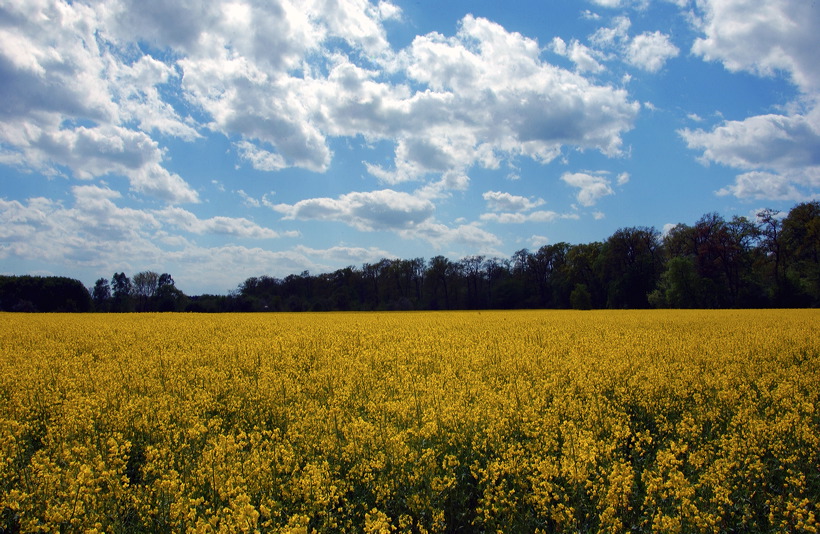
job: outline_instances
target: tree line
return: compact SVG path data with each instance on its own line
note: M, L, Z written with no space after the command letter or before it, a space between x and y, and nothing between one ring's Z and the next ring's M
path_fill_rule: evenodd
M93 311L106 312L159 311L222 312L420 310L543 308L589 309L817 307L820 303L820 201L798 203L783 217L774 210L764 210L753 220L738 215L728 220L716 213L706 214L692 225L679 224L663 235L653 227L621 228L604 241L573 245L563 242L544 246L533 252L523 248L508 258L472 256L453 261L441 255L428 259L386 259L312 276L308 271L281 278L266 276L248 278L228 295L185 296L175 285L171 275L144 271L130 279L125 273L115 273L111 280L100 278L82 300L75 283L65 306L48 306L22 288L8 294L5 289L9 278L20 278L18 286L32 288L30 277L4 277L0 282L0 308L24 311Z

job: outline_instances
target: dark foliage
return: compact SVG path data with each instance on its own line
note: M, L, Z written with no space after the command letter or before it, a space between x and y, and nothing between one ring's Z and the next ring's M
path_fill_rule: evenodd
M445 257L383 260L312 276L308 271L281 278L266 276L248 278L229 295L186 296L175 285L172 275L143 271L130 278L124 273L115 273L110 282L102 277L90 292L77 281L65 278L0 277L0 309L10 311L86 311L93 310L121 312L135 311L242 312L494 309L530 308L627 309L655 307L694 308L815 307L820 305L820 201L798 204L784 217L772 210L763 210L754 222L739 216L727 221L717 213L706 214L692 226L681 223L662 236L655 228L637 227L619 229L604 242L573 245L564 242L542 246L537 251L519 250L508 259L473 255L455 262Z
M0 310L4 311L27 312L87 312L92 310L92 304L91 295L81 282L70 278L53 276L41 277L24 275L26 276L0 276Z

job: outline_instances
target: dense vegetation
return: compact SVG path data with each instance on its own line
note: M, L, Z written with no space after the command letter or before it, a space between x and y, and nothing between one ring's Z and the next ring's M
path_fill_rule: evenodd
M0 310L4 311L27 312L87 312L92 310L92 301L88 291L80 281L64 277L4 276L0 276Z
M613 533L735 533L816 532L820 526L820 335L818 310L673 310L577 312L529 310L436 313L204 314L0 314L0 532L217 533Z
M547 308L718 308L815 307L820 305L820 201L797 204L784 218L772 210L763 210L754 221L738 216L728 220L716 213L704 215L693 225L679 224L664 235L652 227L621 228L603 242L574 245L562 242L543 246L536 251L519 250L510 258L471 256L455 262L443 256L409 259L388 259L315 275L305 272L281 278L266 276L248 278L231 295L205 295L188 297L175 287L171 275L144 271L129 279L125 273L116 273L110 281L100 278L91 291L95 311L195 311L206 312L253 311L408 310ZM83 311L87 308L74 304L39 306L39 299L30 296L7 278L0 288L0 310ZM76 297L66 295L66 302L76 302Z

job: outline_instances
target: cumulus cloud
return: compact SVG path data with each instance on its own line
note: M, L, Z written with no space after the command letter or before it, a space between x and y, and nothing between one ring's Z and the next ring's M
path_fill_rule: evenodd
M596 51L580 43L577 39L573 39L568 46L560 37L555 37L552 42L552 49L557 54L568 58L575 64L578 71L583 72L591 72L596 73L604 70L604 67L597 60L595 56L597 55Z
M545 245L549 244L550 240L547 236L537 235L535 234L530 236L529 240L530 244L534 249L538 249Z
M66 169L79 180L119 174L127 178L133 192L159 198L172 204L200 201L197 191L166 165L163 143L169 137L190 141L214 131L232 140L238 160L258 170L274 172L291 167L327 172L333 158L328 138L361 136L368 141L387 141L395 146L392 165L364 162L369 172L385 183L465 175L474 164L495 170L505 160L524 156L545 164L560 155L563 146L597 150L610 156L622 153L622 134L631 129L640 107L621 89L596 84L580 74L602 70L592 50L574 40L565 49L579 72L566 71L541 59L542 47L535 41L485 19L465 16L453 37L434 33L418 36L405 50L393 51L387 39L384 21L401 19L401 9L389 1L343 0L329 4L325 1L225 2L106 0L94 5L45 0L38 2L7 2L0 25L0 79L0 162L54 174ZM464 188L465 180L440 182Z
M400 230L418 227L421 223L431 218L435 207L431 201L406 193L388 189L369 192L354 192L342 195L337 198L313 198L300 201L292 205L284 204L275 204L273 209L283 214L285 219L319 220L342 222L363 231L386 230Z
M703 150L703 159L742 169L753 169L763 167L784 172L795 169L816 167L820 165L820 123L813 118L802 115L785 116L772 114L752 117L741 121L728 121L711 131L683 129L681 132L689 147Z
M709 0L698 4L701 17L696 19L697 27L703 34L694 44L692 50L706 60L720 62L730 71L746 71L760 76L787 75L802 94L801 101L786 113L753 116L744 120L726 121L709 131L684 129L679 132L690 149L702 151L701 159L703 163L715 162L748 172L737 175L734 185L721 188L718 193L744 197L800 200L815 192L820 180L820 73L813 51L820 47L820 37L815 30L820 20L820 13L804 2L786 0L778 2L768 1L750 10L746 2L739 0Z
M265 171L274 171L286 168L288 165L285 160L281 155L265 150L250 142L245 140L234 144L238 151L241 159L248 161L254 169Z
M812 197L796 187L795 181L784 175L766 172L753 171L737 175L734 184L724 187L717 191L718 196L732 195L741 198L801 201L808 200ZM820 181L815 178L814 183L815 187L820 185Z
M0 219L5 233L3 237L20 257L55 260L61 257L74 258L82 263L111 262L117 258L129 258L133 259L157 257L162 253L158 244L164 242L187 242L187 238L169 240L169 228L174 227L188 233L199 235L217 235L222 234L251 239L268 239L279 237L278 233L243 218L216 217L207 219L199 219L192 213L177 207L169 207L158 210L139 210L118 205L121 194L111 189L94 185L72 187L73 205L68 207L58 202L43 198L29 199L26 205L19 201L3 201L0 205Z
M632 23L626 15L614 18L611 26L598 29L591 37L592 42L603 50L614 50L622 54L625 62L631 65L650 72L658 72L668 60L678 56L680 51L672 42L669 36L659 31L645 32L633 37L628 33Z
M50 128L39 128L31 124L22 123L0 127L0 138L16 145L15 150L28 167L49 174L58 174L61 166L70 169L75 177L86 180L109 175L125 176L129 181L132 190L172 202L198 202L198 194L178 175L169 171L162 165L163 153L158 144L145 133L116 126L102 126L90 128L81 126L72 129Z
M455 244L464 246L471 250L475 250L483 254L491 254L498 255L497 248L501 245L501 241L497 236L482 228L477 223L463 224L453 227L431 220L427 220L412 230L405 230L399 233L405 238L410 239L422 238L438 249Z
M0 200L0 226L4 228L3 244L0 248L0 258L12 256L41 261L59 263L67 262L73 265L92 265L101 261L111 261L114 255L130 256L135 253L145 258L155 257L160 250L146 237L160 229L160 223L152 214L118 206L113 202L120 197L119 193L106 188L88 185L73 187L74 203L70 208L47 198L32 198L25 202Z
M709 131L684 129L679 132L690 149L701 151L700 161L706 163L714 162L744 171L736 177L735 183L718 190L720 195L730 194L742 198L762 198L802 200L816 193L820 180L820 73L814 52L820 47L820 35L815 31L820 19L820 12L805 2L790 0L764 2L752 9L743 0L707 0L698 3L700 18L696 19L697 28L703 34L693 45L693 52L710 61L719 61L730 71L744 71L761 76L786 75L801 93L801 98L784 113L752 116L742 120L726 121Z
M164 221L188 232L199 235L206 234L217 234L254 239L272 239L280 237L278 233L268 228L262 227L245 218L235 218L220 216L204 219L199 219L194 213L178 207L169 207L156 212L156 215Z
M562 180L569 185L578 188L577 199L580 204L586 207L593 206L602 197L614 194L610 181L604 174L592 174L580 172L578 173L566 173L561 176Z
M631 20L626 16L619 16L614 18L610 26L599 28L590 38L591 42L597 46L603 48L609 48L620 47L628 43L629 35L629 30L631 26Z
M181 208L169 207L157 210L140 210L122 206L123 198L117 191L94 185L78 185L71 189L73 200L70 205L40 197L21 201L0 199L0 258L20 258L57 265L88 274L89 280L100 276L109 277L115 271L137 272L144 269L159 269L173 273L178 284L188 293L210 291L217 287L228 290L244 277L263 273L281 276L317 266L305 252L299 250L275 252L235 244L206 247L195 242L195 236L227 235L239 239L272 239L278 233L241 218L218 217L201 219Z
M651 72L656 72L663 67L666 61L679 55L679 49L673 44L668 36L658 31L653 32L646 32L634 37L629 44L626 51L628 63Z
M298 245L293 250L308 257L314 258L329 265L356 265L375 262L385 258L394 258L395 256L387 251L376 247L364 247L336 246L325 249L319 249Z
M502 224L519 224L529 222L545 223L554 221L560 218L567 218L568 216L560 214L556 212L547 210L539 210L528 213L514 212L485 213L480 216L481 220L487 222L494 222Z
M146 57L130 63L114 55L106 45L101 17L105 9L96 10L84 3L42 2L11 2L4 5L0 27L0 77L5 81L0 87L0 161L40 172L55 174L63 167L82 180L113 174L126 176L133 191L173 202L197 202L199 196L180 176L167 170L163 164L163 151L147 131L193 139L198 135L195 129L184 121L171 106L160 98L157 88L177 75L166 65Z
M629 101L625 91L608 86L596 85L582 76L547 63L540 58L541 49L537 42L485 19L465 16L455 37L449 37L436 33L416 37L411 45L399 55L399 63L410 78L429 89L408 95L361 83L362 71L353 73L358 87L363 87L365 97L355 103L360 123L376 112L388 121L367 121L380 124L380 128L367 133L377 138L392 132L396 142L394 166L369 165L372 174L389 183L419 178L431 173L463 171L474 165L497 169L502 160L522 156L546 163L557 157L564 146L594 149L611 156L621 154L622 134L630 129L639 109L639 104Z
M746 71L769 77L779 72L786 72L795 84L807 93L820 90L820 70L817 66L816 50L820 47L820 35L816 30L820 22L820 11L813 3L800 0L769 0L751 3L747 0L702 0L697 3L700 16L697 27L704 35L695 41L692 51L707 60L720 62L731 71Z
M319 220L341 222L363 231L385 230L394 232L402 238L410 240L423 239L438 248L453 244L461 245L484 252L494 251L502 243L498 237L482 228L477 223L459 224L455 226L449 226L434 219L434 205L430 200L417 195L386 189L369 192L355 192L342 195L336 198L316 198L303 200L292 205L286 204L276 204L271 207L282 214L284 219Z
M482 195L491 211L480 216L480 221L502 224L545 223L560 219L577 218L577 214L563 214L550 210L534 210L546 202L540 198L534 200L529 198L496 191L488 191Z
M488 208L494 211L527 211L544 204L544 200L539 198L534 200L523 196L513 195L509 193L497 191L488 191L483 194L483 198L487 203Z

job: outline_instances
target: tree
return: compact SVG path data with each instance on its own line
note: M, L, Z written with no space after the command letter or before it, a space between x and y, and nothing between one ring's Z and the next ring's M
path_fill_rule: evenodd
M773 281L770 292L772 303L777 306L794 306L801 305L799 290L795 282L789 275L789 261L788 248L783 233L783 222L779 210L765 209L757 214L762 239L761 244L766 260L769 276Z
M71 278L52 276L42 277L26 275L22 276L0 276L0 310L7 311L34 312L86 312L91 310L92 304L91 296L87 288L79 281Z
M95 283L92 293L92 299L96 311L101 312L109 311L108 310L110 306L111 294L111 289L108 280L104 278L99 278Z
M661 275L657 288L649 294L649 303L656 308L704 308L709 307L708 296L704 290L704 283L702 278L698 273L693 258L689 255L682 255L671 258L667 263L665 271Z
M112 310L118 312L126 312L133 311L132 290L131 279L122 271L121 273L115 273L112 278L111 288L113 297L112 302Z
M150 301L156 294L159 284L159 276L156 272L150 271L142 271L134 276L132 282L133 291L134 295L137 299L138 311L148 311Z
M820 201L813 201L796 205L782 221L782 239L786 254L790 261L790 274L800 292L806 295L808 304L815 306L820 305Z
M556 308L566 307L569 303L569 287L567 283L566 257L570 247L568 243L561 242L555 244L542 246L538 251L528 256L528 266L527 271L530 279L537 289L539 297L538 306Z
M163 312L170 312L183 311L187 305L188 300L183 292L172 284L165 284L160 286L154 299L152 308L156 311Z
M607 240L602 251L607 285L607 307L612 308L649 308L648 294L655 289L663 267L662 249L659 232L655 228L635 227L619 229Z
M592 302L591 295L586 285L582 283L580 283L575 286L570 295L570 303L572 308L578 310L588 310L592 308Z
M159 276L158 281L158 290L166 286L175 286L175 281L169 273L164 273Z
M485 277L484 264L485 256L471 256L463 258L460 262L460 271L466 277L467 301L467 307L471 309L483 308L485 303L484 297L485 297L484 287Z
M606 294L604 282L602 275L602 259L603 243L599 242L594 243L574 245L568 249L566 259L566 271L569 278L569 284L573 286L583 284L589 292L591 300L591 308L603 308L606 304Z
M425 275L425 280L429 286L431 291L429 303L428 305L430 309L442 309L440 298L443 292L444 303L443 308L450 309L452 293L452 285L451 280L455 270L454 265L450 260L443 256L439 255L432 258L429 262L427 271Z

